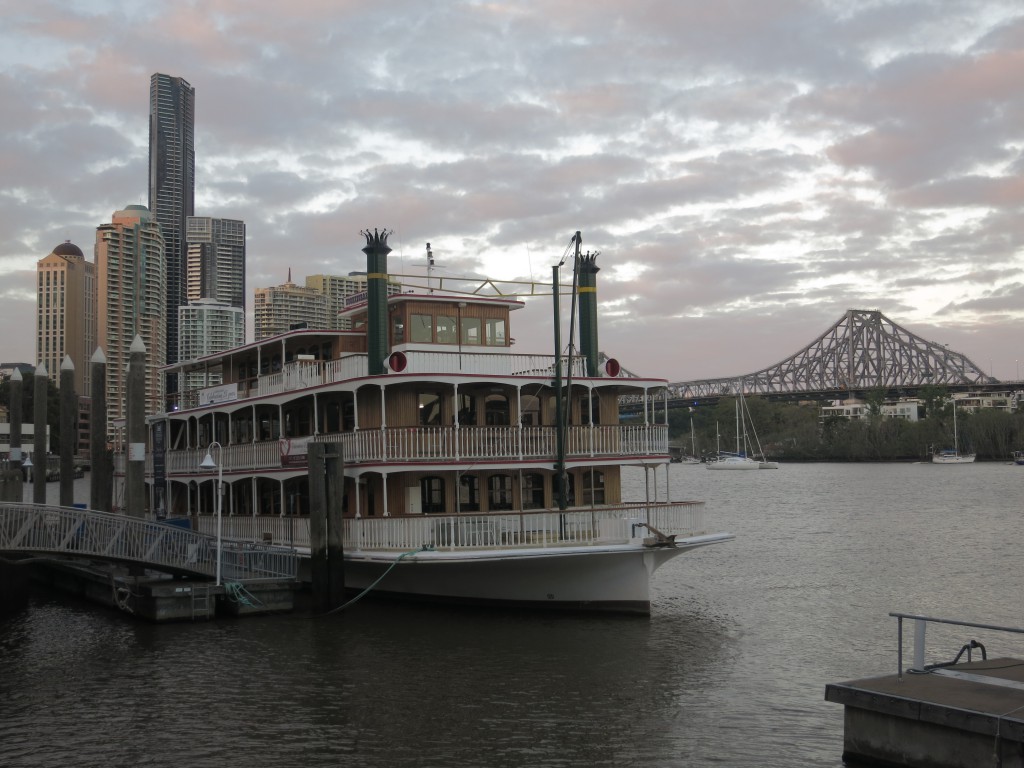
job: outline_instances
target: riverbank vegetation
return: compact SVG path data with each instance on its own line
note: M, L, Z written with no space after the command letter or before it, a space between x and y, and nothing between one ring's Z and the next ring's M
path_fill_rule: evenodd
M759 397L748 397L743 400L750 415L746 431L751 434L751 423L766 455L772 459L803 461L870 461L927 460L933 451L953 447L953 412L951 403L941 391L922 393L923 413L917 422L881 416L881 398L868 398L866 419L853 421L840 417L821 418L820 403L798 404L765 401ZM968 412L957 410L956 421L959 447L963 452L975 451L979 460L1009 461L1014 450L1024 450L1024 412L989 409ZM669 411L670 442L687 454L691 453L691 418L696 455L714 455L719 441L723 451L733 451L736 445L735 399L724 398L715 406L675 409Z

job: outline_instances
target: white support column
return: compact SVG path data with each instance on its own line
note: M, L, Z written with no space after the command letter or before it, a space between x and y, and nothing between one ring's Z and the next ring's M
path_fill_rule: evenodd
M387 425L386 418L385 395L385 385L380 383L380 396L381 434L382 457L385 462L388 458L388 449L386 435L386 429Z
M383 517L389 517L388 493L387 480L388 475L385 471L381 473L382 483L383 507Z

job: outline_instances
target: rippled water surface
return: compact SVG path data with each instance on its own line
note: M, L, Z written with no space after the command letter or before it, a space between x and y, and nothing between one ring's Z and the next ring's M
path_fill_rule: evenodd
M0 621L0 766L756 766L842 766L842 707L823 701L826 683L896 671L896 623L887 612L904 611L1020 627L1023 468L993 463L951 467L883 463L879 465L785 465L777 471L724 473L673 464L670 477L671 497L705 499L717 528L737 534L737 541L679 557L657 573L651 618L566 616L359 602L348 614L314 620L289 616L152 626L60 595L38 595L26 610ZM1024 644L1017 637L939 626L929 630L929 661L948 660L972 636L995 654L1024 655ZM630 476L634 499L645 493L640 473Z

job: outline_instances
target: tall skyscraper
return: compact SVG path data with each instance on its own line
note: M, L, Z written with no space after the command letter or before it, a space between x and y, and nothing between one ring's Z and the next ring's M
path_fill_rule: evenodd
M130 348L136 335L140 335L146 347L146 414L161 412L165 409L163 377L160 370L167 358L166 309L167 292L166 285L165 245L160 226L151 212L143 206L132 205L114 213L111 222L97 227L96 244L97 305L98 311L97 336L106 356L108 423L125 417L126 371L130 358Z
M245 222L238 220L207 217L190 216L186 220L187 259L186 264L186 296L188 303L204 299L214 299L225 305L245 309L245 278L246 262Z
M294 327L299 326L322 330L331 328L327 316L327 297L314 288L296 285L292 282L289 269L288 281L282 285L254 290L254 341L287 332Z
M94 264L86 260L80 248L68 240L54 248L52 252L37 263L37 308L36 359L43 364L51 380L59 387L61 366L66 355L70 357L75 368L75 392L80 397L89 397L91 382L89 361L96 348L96 288Z
M192 360L228 350L245 343L245 324L244 309L228 305L211 298L201 298L179 308L179 361ZM218 371L186 373L181 391L186 391L218 385L224 382L222 372Z
M149 138L149 209L161 229L165 243L166 272L165 325L167 336L165 347L169 356L167 362L175 362L178 348L178 307L186 303L186 219L194 214L195 162L194 137L195 89L183 78L157 73L151 76Z

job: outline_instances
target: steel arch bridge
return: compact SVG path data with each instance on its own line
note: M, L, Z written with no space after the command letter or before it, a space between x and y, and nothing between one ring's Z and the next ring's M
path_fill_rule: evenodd
M929 341L901 327L878 311L851 309L816 339L797 353L769 367L745 375L668 384L668 399L675 401L712 400L733 394L739 389L745 394L772 396L799 395L840 397L844 393L883 389L887 390L914 389L929 385L956 387L990 385L999 383L964 355L950 350L944 345Z

